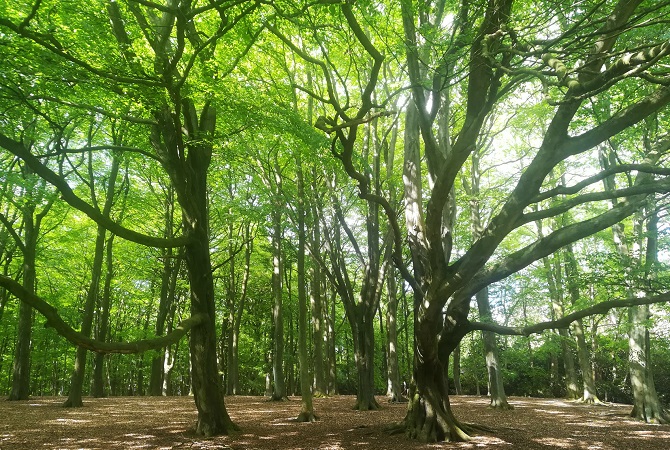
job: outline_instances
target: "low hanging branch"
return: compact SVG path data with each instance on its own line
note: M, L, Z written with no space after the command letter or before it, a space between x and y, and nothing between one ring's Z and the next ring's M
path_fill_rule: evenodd
M177 342L191 329L206 322L209 317L205 314L197 314L179 323L173 331L164 336L130 342L103 342L92 339L75 330L61 318L56 309L38 296L25 289L22 285L11 278L0 275L0 285L6 289L19 299L39 311L47 320L47 326L53 327L57 333L72 343L79 346L98 353L110 353L133 354L164 348Z
M470 322L468 331L473 331L478 330L489 331L503 335L513 335L528 336L532 334L540 333L548 329L561 329L568 328L570 324L580 319L590 316L600 314L604 314L612 309L626 307L670 302L670 292L658 295L649 297L635 297L626 299L605 301L598 303L591 307L569 314L558 320L542 322L532 325L524 327L512 327L504 326L493 323Z

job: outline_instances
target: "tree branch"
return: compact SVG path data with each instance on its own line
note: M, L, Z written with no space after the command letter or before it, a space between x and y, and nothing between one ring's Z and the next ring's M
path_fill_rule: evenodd
M609 300L598 303L593 306L567 315L558 320L542 322L533 325L522 327L512 327L504 326L494 323L470 322L468 326L469 331L482 330L504 335L515 335L528 336L532 334L540 333L548 329L564 329L569 327L571 323L583 318L593 315L600 314L604 314L610 310L616 308L627 307L639 305L646 305L658 303L665 303L670 301L670 293L665 293L657 296L636 298L638 297L619 300Z
M126 228L115 222L95 208L80 198L74 193L65 180L42 163L19 142L12 139L0 132L0 146L21 159L38 175L58 189L63 200L73 207L84 213L95 222L121 238L147 246L162 248L183 246L189 242L189 238L183 237L165 239L149 236Z
M0 284L20 300L28 304L42 314L47 320L47 325L53 327L57 333L75 345L100 353L113 353L132 354L164 348L177 342L191 329L206 322L209 317L205 314L197 314L181 322L167 335L150 339L145 339L129 342L103 342L90 338L75 330L61 318L56 309L41 298L25 289L21 284L6 276L0 274Z

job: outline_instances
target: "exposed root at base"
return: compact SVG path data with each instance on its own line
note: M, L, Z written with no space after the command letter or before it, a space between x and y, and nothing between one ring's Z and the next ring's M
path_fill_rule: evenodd
M592 398L588 398L580 397L582 398L572 400L568 400L568 402L574 403L591 405L598 406L611 406L611 402L605 402L596 397Z
M311 423L315 422L319 420L319 417L312 412L301 412L297 418L296 417L296 422L307 423Z

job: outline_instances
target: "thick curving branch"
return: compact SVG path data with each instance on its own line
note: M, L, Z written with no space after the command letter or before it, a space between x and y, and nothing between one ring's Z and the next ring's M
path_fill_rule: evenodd
M53 327L57 333L73 344L98 353L110 353L133 354L164 348L177 342L187 334L189 330L206 322L209 317L205 314L197 314L179 323L172 332L160 337L129 342L102 342L88 337L74 329L62 319L55 308L44 300L26 289L19 283L7 276L0 275L0 285L6 289L23 302L31 306L41 313L47 320L47 325Z
M560 319L543 322L523 327L512 327L504 326L494 323L470 322L468 326L468 331L482 330L504 335L513 335L528 336L531 334L537 334L549 329L563 329L567 328L574 322L589 316L606 313L612 309L640 305L645 305L670 302L670 293L666 293L655 296L647 297L636 297L618 300L609 300L598 303L593 306L567 315Z
M167 239L152 237L124 227L110 219L99 210L86 202L75 194L64 179L46 166L21 143L10 138L0 132L0 146L24 161L36 174L57 188L63 200L73 207L82 212L98 224L121 238L143 245L160 248L179 247L188 243L189 239L185 237Z

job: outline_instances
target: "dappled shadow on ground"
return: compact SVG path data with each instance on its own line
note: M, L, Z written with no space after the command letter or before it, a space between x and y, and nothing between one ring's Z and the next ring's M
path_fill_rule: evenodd
M65 398L48 397L19 402L0 401L0 450L33 449L262 449L445 449L552 449L617 450L643 448L647 450L670 450L670 426L648 425L630 419L627 415L631 407L626 405L592 406L552 399L509 398L515 409L510 411L495 411L487 408L488 401L485 397L452 396L453 409L460 420L484 425L493 429L493 433L476 436L471 442L451 444L444 443L427 445L408 440L404 435L387 435L383 428L404 418L406 404L385 404L383 398L378 399L384 408L379 411L353 411L354 397L346 396L315 399L315 409L321 420L315 423L299 423L295 421L300 411L299 397L287 402L270 402L260 397L237 396L225 398L232 419L243 429L234 435L205 439L196 436L191 432L197 418L193 399L186 397L129 397L98 399L85 399L85 408L66 409L61 406Z

